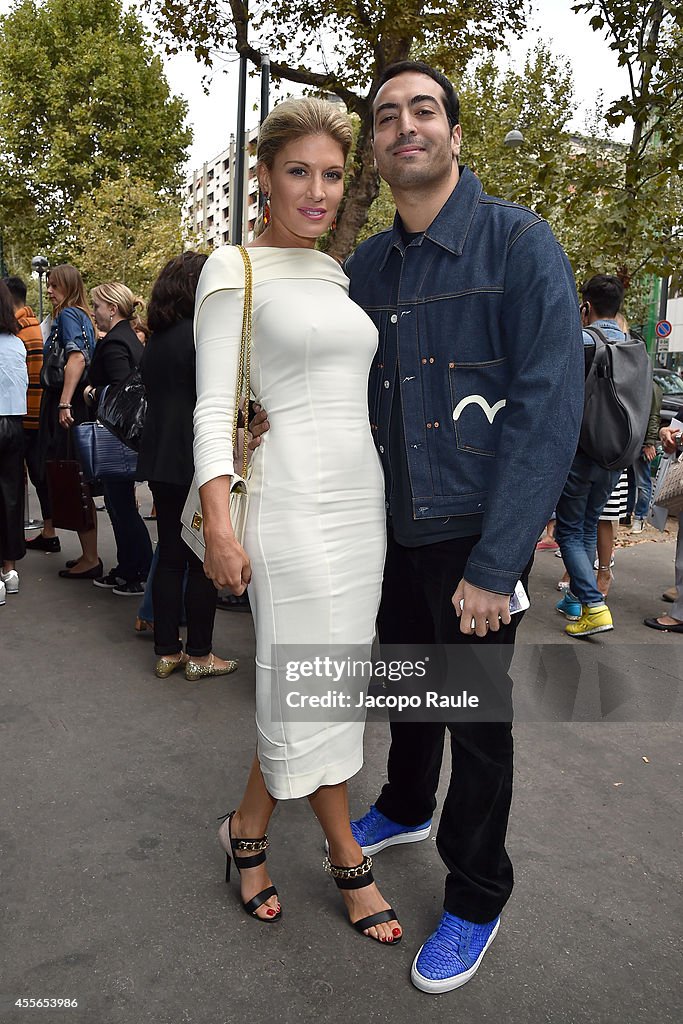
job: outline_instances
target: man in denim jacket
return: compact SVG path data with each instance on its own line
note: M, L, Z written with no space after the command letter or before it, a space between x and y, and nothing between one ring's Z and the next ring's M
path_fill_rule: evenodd
M419 62L404 62L386 69L374 101L374 152L379 173L391 186L398 211L392 228L365 241L349 259L350 294L375 321L381 337L369 384L370 419L386 477L388 550L378 636L385 643L508 645L489 648L506 680L519 615L510 620L509 601L518 579L526 583L536 542L553 511L576 450L583 406L583 353L576 292L569 264L546 222L527 209L486 195L476 175L457 165L461 138L458 98L446 77ZM414 959L411 980L424 992L442 992L461 986L475 973L498 928L500 913L510 894L514 876L504 844L512 790L512 736L510 723L393 722L387 784L370 812L351 826L366 854L429 836L447 724L451 740L453 770L437 836L437 848L448 870L443 917Z

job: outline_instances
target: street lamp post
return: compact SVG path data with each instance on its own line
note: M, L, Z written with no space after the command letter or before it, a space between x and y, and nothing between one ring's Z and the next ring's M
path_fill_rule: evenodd
M518 129L513 129L507 133L503 141L505 146L512 148L517 148L521 146L525 140L523 135Z
M42 323L43 317L43 277L49 265L48 259L40 255L34 257L31 262L32 270L38 274L39 278L39 319Z
M262 125L269 112L270 67L270 58L268 54L264 53L261 59L261 82L260 105L260 125ZM265 195L259 188L259 212L262 216L265 206Z

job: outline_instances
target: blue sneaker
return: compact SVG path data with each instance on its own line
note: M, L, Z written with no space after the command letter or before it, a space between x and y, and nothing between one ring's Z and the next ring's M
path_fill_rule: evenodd
M582 610L581 604L568 590L563 598L555 605L557 611L565 615L566 618L571 621L577 621L581 618Z
M452 990L466 984L476 972L486 952L496 935L500 924L500 917L486 924L475 924L444 911L437 930L429 937L417 953L411 969L411 982L421 991L435 994Z
M351 830L354 837L361 847L365 856L372 856L389 846L418 842L429 838L432 823L431 819L418 826L403 826L391 820L378 811L375 805L361 818L350 822Z

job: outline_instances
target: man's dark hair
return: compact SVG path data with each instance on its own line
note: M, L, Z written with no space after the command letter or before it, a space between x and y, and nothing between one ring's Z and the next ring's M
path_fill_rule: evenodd
M204 254L191 251L187 251L167 262L154 283L148 309L147 322L151 332L159 332L185 319L193 318L196 291L201 271L208 257Z
M404 60L387 66L378 80L377 91L390 80L403 73L421 73L431 78L442 88L445 98L445 111L451 131L459 122L460 114L459 98L450 80L440 71L421 61Z
M9 334L17 334L20 328L15 316L13 299L9 290L5 282L0 279L0 333Z
M624 296L624 285L618 277L611 275L599 274L592 277L581 288L582 297L584 302L589 302L597 316L613 318L619 312Z
M27 289L25 283L20 277L14 276L9 276L2 279L7 287L14 300L23 305L26 303Z

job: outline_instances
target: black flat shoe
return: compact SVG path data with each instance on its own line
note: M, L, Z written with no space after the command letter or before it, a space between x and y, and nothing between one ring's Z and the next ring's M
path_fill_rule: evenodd
M239 596L230 594L228 595L219 595L217 598L217 609L241 612L251 612L248 596L245 593Z
M41 533L34 538L25 542L26 550L34 550L52 553L59 553L61 550L61 544L58 537L47 538Z
M669 625L658 622L657 618L644 618L644 624L649 627L659 631L678 633L683 633L683 622L679 622Z
M102 576L103 574L103 565L102 560L98 561L98 565L89 570L78 573L73 573L68 569L60 570L58 574L61 578L69 579L92 580Z
M228 832L231 848L238 873L243 869L255 867L266 861L266 853L269 843L267 835L255 839L233 838L231 832L231 823L235 810L218 818L221 823L228 819ZM282 913L281 907L271 916L265 918L258 916L256 912L270 897L278 895L276 887L272 885L259 892L251 899L242 903L245 912L262 923L273 923L281 919ZM226 850L226 883L230 881L231 862L231 855ZM254 854L253 856L239 857L233 855L242 851Z

